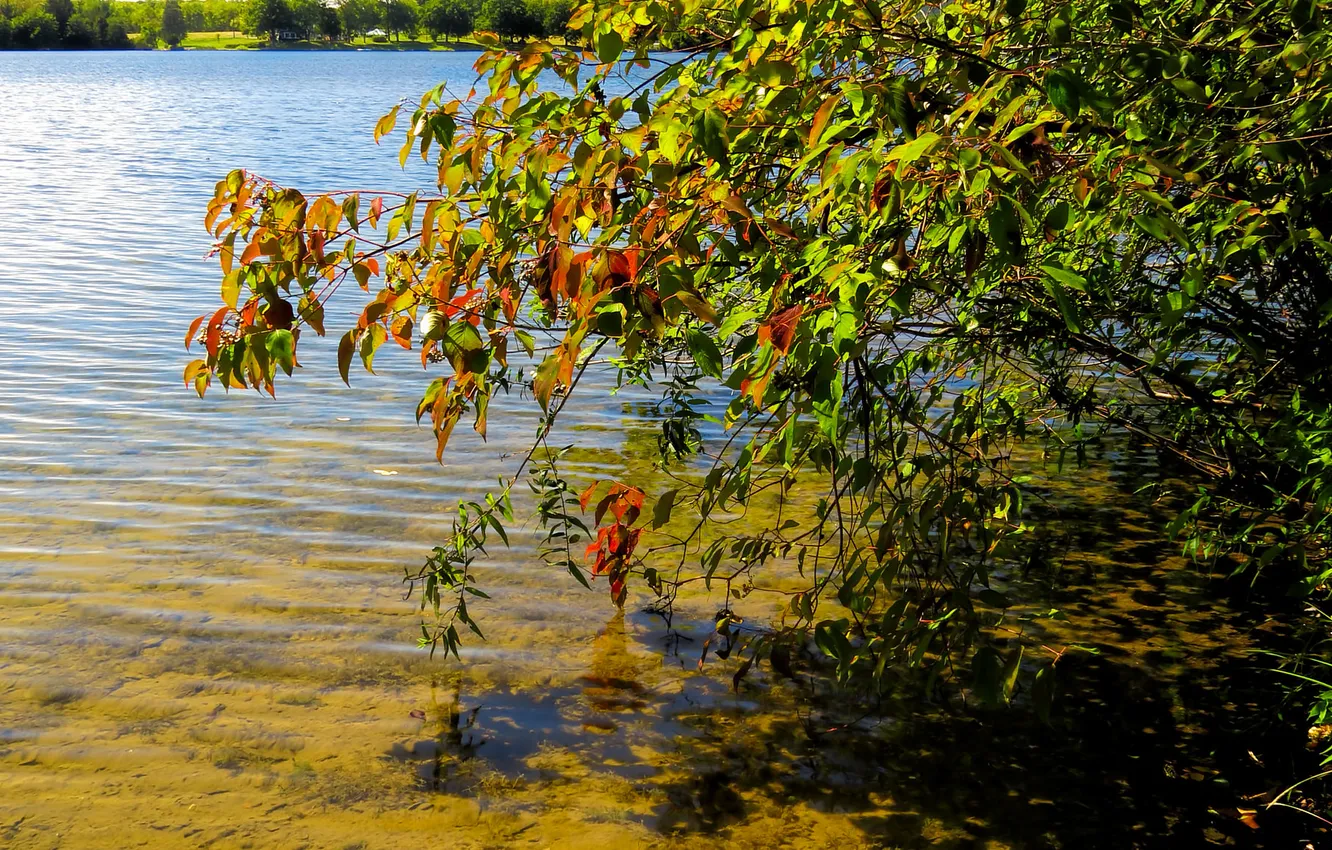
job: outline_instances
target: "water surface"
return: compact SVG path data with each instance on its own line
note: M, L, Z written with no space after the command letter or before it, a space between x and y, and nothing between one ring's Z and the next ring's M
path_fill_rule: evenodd
M457 500L482 495L533 432L530 403L492 406L489 443L459 430L443 468L411 415L424 382L415 355L381 353L377 377L357 374L349 390L335 374L332 331L355 320L352 308L328 311L332 341L303 340L299 379L283 382L277 399L214 389L202 402L181 384L184 328L215 301L218 282L201 216L215 181L238 165L307 189L418 188L428 176L372 142L369 129L390 104L446 80L465 94L473 56L447 53L134 53L0 53L0 844L19 847L396 847L442 839L455 846L811 846L1075 846L1099 834L1116 839L1098 846L1164 846L1168 836L1225 842L1245 834L1170 783L1208 782L1206 732L1183 685L1243 648L1245 625L1203 597L1198 582L1161 544L1150 508L1129 508L1135 460L1105 461L1065 502L1086 535L1066 545L1057 580L1030 585L1035 598L1070 609L1068 632L1050 638L1105 646L1115 663L1093 668L1107 693L1129 694L1142 713L1115 714L1124 748L1100 739L1079 756L1071 736L1037 741L940 712L910 724L868 723L865 738L820 733L793 711L809 694L789 682L734 694L725 664L694 675L689 637L668 643L661 622L630 605L625 616L534 557L530 524L483 564L485 642L471 641L461 668L414 649L419 618L399 579L441 538ZM587 389L605 402L568 408L559 435L583 476L641 475L654 432L637 414L646 396L612 393L603 375ZM690 610L701 615L724 600L699 598ZM1108 574L1115 592L1088 595Z

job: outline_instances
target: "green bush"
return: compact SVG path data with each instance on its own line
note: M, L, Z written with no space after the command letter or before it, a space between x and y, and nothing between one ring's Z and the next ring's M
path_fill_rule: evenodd
M47 48L56 46L59 40L59 31L57 19L49 13L30 9L12 22L12 41L17 48Z

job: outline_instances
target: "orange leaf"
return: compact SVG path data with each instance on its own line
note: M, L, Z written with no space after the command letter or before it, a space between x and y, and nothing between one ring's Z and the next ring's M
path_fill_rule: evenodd
M812 147L817 144L822 136L831 115L832 110L840 99L840 93L835 93L826 98L817 111L815 115L808 140L808 144Z
M185 338L185 347L187 351L190 349L191 344L194 340L200 327L207 315L202 315L193 320L187 331Z
M247 266L257 258L260 252L260 240L264 232L262 228L247 246L241 256L240 262L242 266Z
M585 512L592 496L599 485L601 481L597 480L592 483L579 497L580 507Z
M399 317L393 321L391 328L391 333L396 342L405 349L410 350L412 346L412 338L413 322L410 316L399 316Z

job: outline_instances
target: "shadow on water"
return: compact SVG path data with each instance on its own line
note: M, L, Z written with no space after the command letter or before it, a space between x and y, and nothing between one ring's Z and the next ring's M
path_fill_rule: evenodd
M970 710L954 695L931 705L904 696L881 705L872 718L852 716L812 666L793 682L758 672L732 693L715 669L650 687L644 674L659 665L693 667L698 649L645 614L615 615L596 639L591 663L574 688L465 694L458 678L437 688L418 741L393 747L390 758L413 765L421 790L470 795L511 792L503 780L528 788L569 785L597 771L625 781L645 804L623 814L664 839L771 835L771 845L813 846L836 836L811 828L811 813L839 817L865 846L975 848L1020 847L1304 847L1323 835L1318 822L1291 810L1263 809L1274 793L1313 767L1301 761L1303 729L1271 713L1280 698L1274 677L1253 660L1248 650L1281 642L1282 633L1248 604L1251 591L1209 576L1183 560L1159 532L1172 506L1153 503L1126 485L1131 476L1142 481L1142 457L1123 457L1106 465L1105 475L1051 493L1060 517L1058 536L1044 541L1049 562L1009 578L1008 586L1033 604L1061 608L1068 618L1041 635L1053 646L1087 644L1092 651L1070 651L1059 661L1057 706L1050 724L1039 723L1019 693L1010 711Z

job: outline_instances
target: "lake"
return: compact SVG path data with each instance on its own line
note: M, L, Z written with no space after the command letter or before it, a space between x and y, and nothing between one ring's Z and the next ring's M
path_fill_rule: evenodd
M536 427L528 402L493 405L488 443L460 428L442 468L412 414L425 382L415 354L382 352L375 377L355 370L348 389L335 372L336 337L355 315L329 307L330 339L302 344L303 369L272 398L214 388L203 401L181 383L188 322L217 303L218 273L201 220L215 181L237 166L307 189L416 188L429 182L423 168L398 169L395 145L375 146L370 128L393 103L445 80L465 95L474 55L463 53L0 53L0 845L18 847L400 847L435 840L459 847L520 846L958 847L1147 846L1249 839L1235 820L1209 814L1216 794L1225 666L1247 648L1250 623L1218 601L1159 537L1163 511L1132 495L1152 460L1129 451L1109 453L1078 479L1060 479L1071 532L1056 571L1019 585L1034 602L1069 610L1050 638L1099 647L1066 692L1060 729L1031 731L1016 715L984 723L934 707L829 731L808 688L778 681L735 693L726 664L694 670L705 620L721 599L688 599L674 634L631 602L624 614L536 558L531 521L481 566L493 603L475 607L488 640L469 640L461 666L416 649L420 615L401 578L442 538L457 500L483 495ZM639 415L651 394L613 391L604 373L587 388L596 404L570 405L557 433L580 477L645 476L656 429Z

